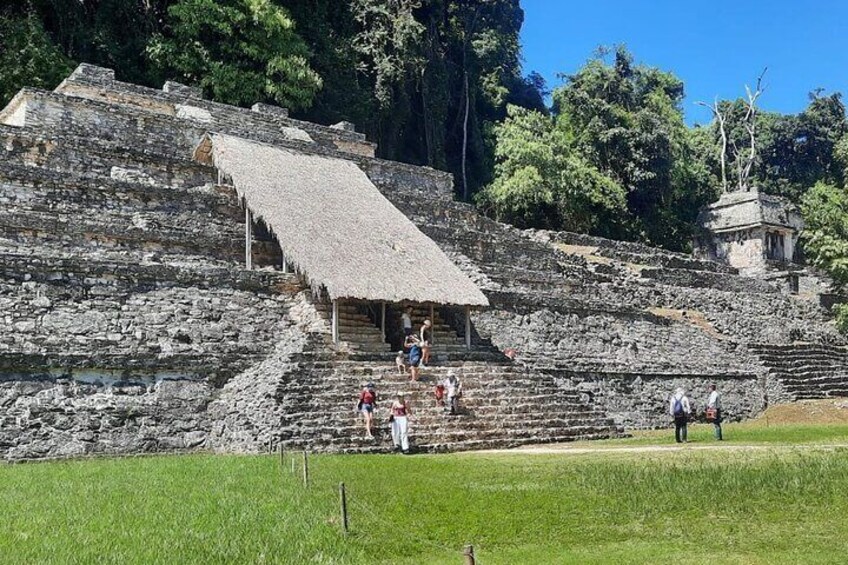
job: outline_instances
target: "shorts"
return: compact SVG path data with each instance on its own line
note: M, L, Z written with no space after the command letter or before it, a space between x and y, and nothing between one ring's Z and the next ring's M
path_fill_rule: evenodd
M409 336L414 335L414 331L412 327L405 327L404 330L404 335L405 337Z
M361 406L361 412L366 413L373 413L374 408L373 404L369 404L363 403Z

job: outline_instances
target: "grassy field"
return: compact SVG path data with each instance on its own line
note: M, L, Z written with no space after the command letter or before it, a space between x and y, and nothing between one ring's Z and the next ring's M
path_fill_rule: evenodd
M848 399L828 399L824 400L806 401L772 406L756 419L736 423L730 422L723 424L725 445L786 445L809 444L848 444ZM599 442L575 442L573 447L619 447L624 446L673 445L673 430L665 429L634 432L631 437ZM713 426L709 424L689 424L689 441L698 446L715 444L713 437Z
M223 456L199 455L0 465L0 562L111 563L462 563L461 548L473 542L480 563L646 563L675 560L691 563L843 563L848 548L848 449L816 444L848 438L848 425L827 424L827 432L810 432L821 424L770 424L763 441L775 444L765 449L650 451L642 453L540 454L510 453L398 456L315 456L310 459L312 483L308 490L276 456ZM344 480L349 494L351 533L346 537L339 532L338 483ZM798 437L806 437L815 443L787 448ZM728 432L741 432L745 426L729 425Z

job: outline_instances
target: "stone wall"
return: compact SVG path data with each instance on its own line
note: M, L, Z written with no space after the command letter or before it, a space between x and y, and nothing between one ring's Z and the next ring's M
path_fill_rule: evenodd
M756 416L766 407L767 397L763 379L750 375L694 375L622 373L591 373L559 371L557 377L562 386L576 388L591 398L594 404L602 408L617 423L629 429L640 428L657 428L670 427L672 420L669 411L670 397L679 386L686 391L696 418L703 421L705 407L709 393L708 384L715 384L720 392L725 420L737 421Z
M317 143L324 147L372 158L375 152L375 144L367 141L363 135L349 129L323 126L290 118L286 109L264 104L256 104L249 110L205 100L196 89L189 89L177 83L168 82L162 90L158 90L114 80L114 73L110 70L83 64L57 88L56 92L72 96L132 107L149 112L171 116L181 115L204 123L207 129L217 131L240 129L276 134L287 131L299 139ZM304 132L307 136L298 135L297 131Z
M207 380L158 375L140 375L129 378L125 372L115 373L93 369L70 373L60 372L20 375L4 371L0 376L0 459L11 460L103 454L128 454L195 449L205 447L210 427L206 406L212 397L212 386Z

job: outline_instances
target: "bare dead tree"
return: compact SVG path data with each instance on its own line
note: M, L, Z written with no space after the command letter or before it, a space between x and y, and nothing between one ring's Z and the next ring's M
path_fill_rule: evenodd
M721 144L719 153L721 172L722 192L727 192L728 187L726 170L727 152L728 141L725 124L726 123L724 115L720 111L717 97L712 105L700 101L696 104L708 108L712 113L719 127Z
M763 78L768 68L764 68L757 80L756 89L753 93L747 84L745 87L747 98L747 108L743 124L749 135L750 141L748 155L744 166L739 169L739 190L749 190L748 182L756 157L756 120L757 114L756 101L762 94L765 88L762 83Z
M749 181L756 157L756 122L757 114L756 101L761 96L765 89L762 81L767 69L765 68L757 79L756 88L753 93L747 84L745 88L747 97L746 106L746 111L742 124L749 136L749 144L746 157L742 159L742 154L734 140L729 138L727 134L727 116L721 112L717 98L711 105L701 101L696 104L710 109L719 127L720 141L719 153L721 170L722 191L727 192L729 188L727 174L728 146L733 149L736 178L736 189L742 191L750 190Z

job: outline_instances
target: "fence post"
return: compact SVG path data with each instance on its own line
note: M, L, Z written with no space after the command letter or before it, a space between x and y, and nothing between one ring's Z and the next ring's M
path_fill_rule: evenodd
M464 554L464 561L465 565L475 565L476 563L474 552L473 545L467 545L464 549L463 556Z
M303 452L303 479L304 487L309 487L309 481L308 458L308 453L305 449Z
M292 456L290 460L291 462L291 471L292 475L294 475L296 471L296 462L294 454L292 454Z
M345 486L343 481L339 486L341 519L342 521L343 534L347 535L348 531L348 517Z

